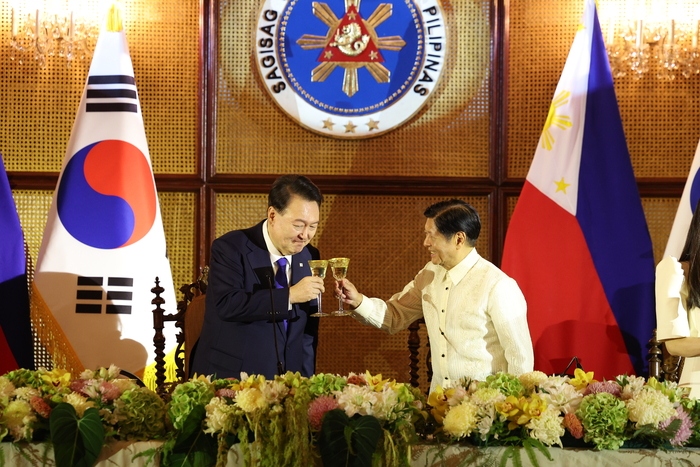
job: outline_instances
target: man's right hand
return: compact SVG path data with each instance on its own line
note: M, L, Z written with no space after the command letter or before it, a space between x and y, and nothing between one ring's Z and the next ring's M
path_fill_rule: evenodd
M363 295L357 291L356 287L347 279L344 279L340 281L336 281L335 295L348 305L353 309L357 308L361 304L363 299Z
M307 276L296 284L290 287L289 295L291 303L304 303L317 298L319 294L325 291L323 279L319 277L311 276Z

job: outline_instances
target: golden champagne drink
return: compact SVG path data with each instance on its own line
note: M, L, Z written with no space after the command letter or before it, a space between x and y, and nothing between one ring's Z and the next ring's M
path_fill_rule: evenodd
M328 262L327 260L309 260L308 263L311 270L312 276L323 278L325 278ZM317 301L318 305L318 309L316 313L311 314L312 317L317 317L330 316L330 314L322 312L322 295L323 294L319 293Z
M327 261L331 267L334 279L337 281L342 281L346 276L350 258L334 258ZM339 299L339 305L338 310L331 312L335 316L346 316L352 314L348 311L344 310L343 306L342 295Z

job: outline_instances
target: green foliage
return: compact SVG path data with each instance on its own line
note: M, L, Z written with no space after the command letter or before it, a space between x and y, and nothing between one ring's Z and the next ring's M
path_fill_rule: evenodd
M98 410L94 408L88 408L80 419L73 406L67 403L60 403L51 411L50 420L51 439L53 443L57 467L92 467L100 453L104 442L105 434Z
M216 463L217 445L216 440L202 431L202 424L206 414L203 405L196 405L182 421L182 426L174 438L170 438L163 447L163 454L161 462L162 467L208 467Z
M324 467L372 467L372 458L382 433L382 428L379 422L375 417L366 415L349 418L342 409L334 409L325 414L319 440L319 446Z

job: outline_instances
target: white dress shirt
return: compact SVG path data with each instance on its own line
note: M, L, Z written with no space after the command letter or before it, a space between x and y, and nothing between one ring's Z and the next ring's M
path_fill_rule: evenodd
M532 344L527 321L525 299L516 282L491 263L484 259L473 249L461 262L448 271L442 266L428 263L402 291L394 295L386 302L380 299L364 297L354 314L357 319L393 334L407 328L414 320L424 317L430 342L433 373L430 390L434 391L437 386L450 387L466 376L482 381L489 375L502 371L517 375L533 370L534 360Z
M687 310L688 287L681 264L673 256L665 256L656 267L656 281L655 285L656 301L657 339L661 341L671 339L686 337L700 337L700 311L697 307ZM700 397L700 357L687 357L684 362L683 368L678 385L691 388L690 396L694 398Z
M263 235L273 268L273 276L276 275L279 268L277 261L282 257L286 258L288 267L286 269L287 283L291 285L292 255L282 255L274 245L269 235L268 228L268 221L266 220L262 227ZM288 310L291 310L291 300L288 303Z

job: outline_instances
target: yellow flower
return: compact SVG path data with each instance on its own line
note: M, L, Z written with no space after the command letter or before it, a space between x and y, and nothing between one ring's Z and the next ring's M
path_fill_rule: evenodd
M589 384L593 382L598 382L592 378L594 378L594 372L586 372L576 367L574 374L575 377L568 382L578 390L582 390L586 388Z
M236 394L235 401L242 410L249 413L267 406L267 402L262 392L256 388L244 388Z
M369 371L366 371L365 376L365 380L370 387L376 392L382 392L385 384L389 384L392 388L395 382L388 379L384 380L381 374L371 375Z
M211 383L211 375L206 376L204 375L199 375L195 372L193 376L190 380L191 381L199 381L207 383Z
M68 387L71 382L71 373L64 369L52 369L54 370L48 371L41 375L41 379L47 383L56 387Z
M478 421L478 406L467 400L451 409L444 418L444 428L445 432L457 438L463 438L470 435L472 431L476 428Z
M454 387L446 391L445 392L439 384L434 391L429 395L428 404L432 407L431 413L439 424L442 425L446 413L449 407L448 405L448 401L455 391Z
M521 397L519 399L511 395L507 397L505 401L495 404L496 410L507 418L510 422L508 426L510 431L520 426L526 425L532 418L538 418L546 409L547 405L546 401L535 394L531 398Z

